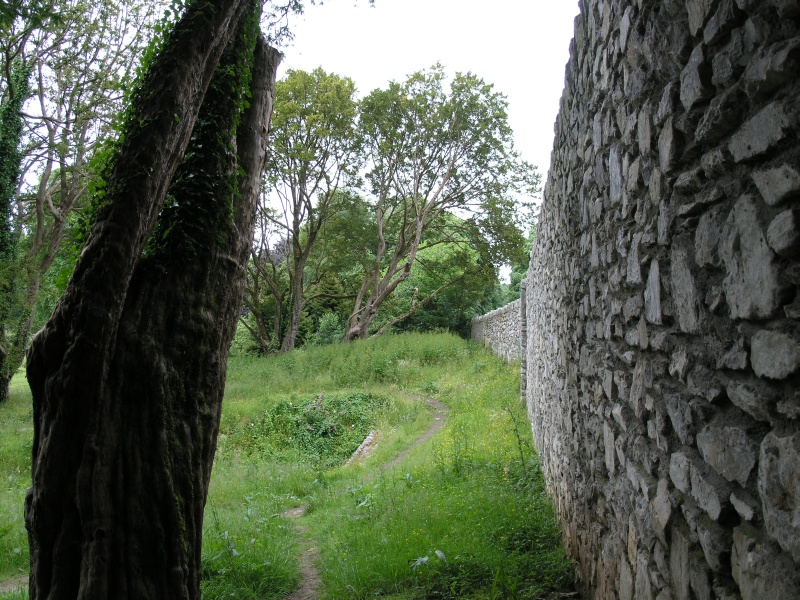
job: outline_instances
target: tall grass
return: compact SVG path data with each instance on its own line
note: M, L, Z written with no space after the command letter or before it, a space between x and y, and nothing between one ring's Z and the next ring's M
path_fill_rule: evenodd
M298 585L301 528L319 548L323 598L540 598L555 590L569 589L572 577L531 444L524 406L518 396L518 368L503 364L484 350L451 335L404 334L343 345L318 347L268 359L240 355L231 357L218 447L204 523L203 598L283 598ZM21 509L29 478L31 411L24 379L14 379L11 401L0 407L0 475L7 479L0 493L0 580L26 571L28 556ZM422 399L427 395L447 405L449 414L445 427L392 468L384 467L432 424L433 415ZM377 432L377 445L368 457L346 466L345 459L371 429ZM282 515L287 509L304 505L307 513L295 522Z

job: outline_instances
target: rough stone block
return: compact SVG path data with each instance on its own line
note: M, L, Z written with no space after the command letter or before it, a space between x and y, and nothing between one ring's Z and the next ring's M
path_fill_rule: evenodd
M686 5L689 21L689 28L692 35L696 36L704 26L711 15L712 11L718 3L718 0L687 0Z
M719 266L721 262L718 249L719 249L720 233L727 216L724 206L717 206L702 214L695 233L695 262L699 267L712 266Z
M694 551L690 557L690 582L693 593L696 600L715 600L712 595L711 574L703 559L703 555Z
M746 369L749 363L748 360L748 354L744 346L744 340L740 338L724 355L719 358L716 365L718 369L726 368L732 370L742 370Z
M691 495L697 502L699 507L703 509L713 520L718 520L725 508L729 506L730 488L726 481L713 472L708 465L697 459L690 460Z
M737 481L744 487L758 459L759 446L757 440L748 432L745 425L735 424L712 423L703 428L697 435L697 443L704 460L713 467L715 471L730 481Z
M736 6L733 0L722 0L717 10L705 26L703 34L704 42L708 45L714 44L726 35L744 19L744 15Z
M694 49L691 54L688 62L681 73L681 79L680 96L681 102L686 110L690 110L695 104L711 96L713 89L710 85L710 70L705 62L704 49L703 44L699 44Z
M796 562L800 562L800 433L796 432L790 435L781 436L771 431L762 442L759 465L758 490L762 503L763 517L768 535L778 543L784 551L790 553Z
M784 211L775 217L772 221L767 231L767 240L771 248L778 254L786 258L794 258L800 251L800 209L793 209Z
M649 106L645 106L639 113L637 123L637 138L639 146L639 150L642 155L648 156L652 147L652 110Z
M633 574L627 560L623 558L619 562L619 580L618 587L620 600L633 600L634 582Z
M628 283L635 284L642 282L640 259L639 258L639 247L642 237L642 233L638 233L633 236L630 250L628 253L627 260L626 279Z
M742 490L734 490L731 494L730 500L735 510L744 521L751 521L757 516L757 501L746 492Z
M800 175L794 167L785 164L779 167L763 171L757 171L752 174L753 180L758 188L761 195L766 203L771 206L775 206L792 197L800 194Z
M733 534L733 547L731 561L733 578L738 585L742 600L797 599L800 588L800 572L790 557L777 551L752 527L744 525L735 528Z
M685 525L681 522L673 525L671 534L670 567L672 590L676 600L691 600L690 583L690 534Z
M800 69L800 37L780 42L759 50L751 59L744 73L745 90L750 97L757 100L769 94L795 77Z
M669 482L665 479L661 479L658 483L655 497L649 503L649 509L654 532L657 537L662 543L667 544L666 536L668 527L672 514L672 504L669 492Z
M717 148L708 152L701 157L701 163L705 176L710 179L718 177L726 172L729 161L721 148Z
M689 494L691 488L690 471L690 463L689 456L683 452L676 452L671 455L670 460L669 472L671 481L679 491L685 494Z
M639 552L637 559L637 566L635 584L635 598L638 600L653 600L652 587L649 576L648 561L646 556L643 552Z
M690 269L689 254L685 244L676 240L672 247L671 258L671 284L672 298L678 323L681 330L686 333L700 333L700 323L701 307L694 278Z
M670 173L674 167L680 150L680 133L675 127L671 116L665 122L659 135L658 143L659 163L660 168L663 173Z
M658 325L662 323L661 296L660 265L657 259L651 262L644 295L645 305L645 317L649 323Z
M706 561L713 571L724 574L728 572L730 561L732 541L732 532L726 528L702 515L698 520L697 525L697 535L705 557Z
M689 360L685 346L678 346L671 355L668 370L670 375L682 381L685 381L686 373L688 372Z
M721 236L720 254L728 272L723 284L732 319L769 319L781 305L786 284L782 279L775 255L767 244L757 213L757 202L752 196L746 195L739 198L727 220Z
M783 332L763 330L753 335L751 342L751 361L755 374L760 377L767 377L773 379L783 379L796 372L800 366L800 343L793 337Z
M777 102L772 102L747 121L732 137L728 145L729 151L737 163L747 160L762 154L783 140L786 134L787 119L782 105Z
M620 151L619 146L615 146L610 150L609 159L610 200L612 205L619 203L622 199L623 181L622 165L620 157Z
M731 378L726 383L725 387L727 396L734 405L758 420L768 422L772 420L777 399L777 392L764 382L750 378Z
M604 440L605 462L607 470L610 476L613 476L615 472L615 439L613 429L606 423L604 423Z
M723 138L737 127L738 127L747 109L747 100L739 86L733 86L724 93L714 98L698 124L695 135L697 141L706 144L712 144Z

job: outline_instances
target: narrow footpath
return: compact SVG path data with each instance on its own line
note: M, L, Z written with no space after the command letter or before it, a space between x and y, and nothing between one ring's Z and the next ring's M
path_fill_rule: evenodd
M317 566L319 555L319 549L315 541L309 537L307 529L296 520L304 515L308 507L304 505L284 511L281 516L294 520L294 525L301 541L300 545L301 553L299 562L300 580L298 588L284 599L287 600L316 600L318 597L321 579ZM385 470L395 467L413 450L427 441L444 426L449 412L445 405L431 398L419 398L432 408L434 420L430 427L410 445L391 460L379 468ZM371 438L368 443L359 448L356 460L362 460L368 456L374 448L377 442L378 436L371 434Z

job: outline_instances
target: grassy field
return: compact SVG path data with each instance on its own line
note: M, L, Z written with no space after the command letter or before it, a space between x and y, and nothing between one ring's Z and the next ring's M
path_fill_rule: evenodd
M352 599L373 598L542 598L571 589L572 567L566 559L530 440L530 431L519 395L518 365L505 365L484 350L448 334L406 335L311 349L269 359L246 356L231 356L220 435L204 527L203 598L284 598L297 587L302 576L299 555L310 542L319 549L320 598ZM0 495L0 581L24 574L29 560L21 508L29 481L31 414L24 378L13 381L12 399L0 408L0 473L5 479ZM435 418L424 397L444 403L449 413L443 428L424 444L413 445ZM378 442L367 457L346 466L345 461L371 430ZM413 448L399 464L386 468L392 459L407 448ZM285 511L302 506L305 512L297 519L286 518ZM25 598L24 594L0 594L0 598Z

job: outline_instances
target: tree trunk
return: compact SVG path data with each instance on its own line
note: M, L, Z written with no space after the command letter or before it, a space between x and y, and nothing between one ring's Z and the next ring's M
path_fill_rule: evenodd
M305 265L307 261L307 254L297 249L298 254L293 265L294 274L292 280L292 310L290 316L290 322L281 345L281 353L289 352L294 349L301 319L304 302L304 277Z
M199 598L202 522L219 421L228 352L242 300L244 268L248 254L278 56L260 37L252 56L258 4L252 0L219 0L194 2L173 31L136 98L132 124L106 182L105 203L66 290L50 321L31 343L27 372L34 399L33 481L25 505L31 551L30 599ZM254 61L250 106L238 128L234 151L224 151L234 140L225 138L239 111L243 70L238 60ZM170 194L177 208L171 212L162 200L174 178ZM223 143L222 149L205 142L212 137ZM158 217L157 234L148 242Z

